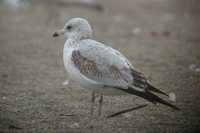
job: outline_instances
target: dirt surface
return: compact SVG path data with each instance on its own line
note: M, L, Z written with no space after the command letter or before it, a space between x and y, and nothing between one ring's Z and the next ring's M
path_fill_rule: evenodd
M190 70L192 64L200 65L200 7L199 9L200 2L193 0L130 0L125 1L119 0L103 0L98 2L103 8L100 10L92 7L81 5L65 5L49 1L40 2L36 1L29 3L23 2L22 5L10 5L0 0L0 105L0 132L84 132L118 132L122 133L137 132L198 132L200 128L200 73ZM66 37L52 38L52 34L59 29L72 17L82 17L88 19L92 26L94 39L113 47L125 55L136 68L144 72L148 77L150 82L155 86L165 92L174 91L177 96L177 102L173 103L181 109L179 112L165 106L158 107L138 97L130 95L124 96L104 97L103 115L97 118L98 102L95 103L95 117L90 117L90 104L91 92L77 86L71 80L67 86L63 86L63 81L67 80L68 78L63 65L62 56L62 50ZM140 105L145 103L149 106L112 118L105 117L122 110Z

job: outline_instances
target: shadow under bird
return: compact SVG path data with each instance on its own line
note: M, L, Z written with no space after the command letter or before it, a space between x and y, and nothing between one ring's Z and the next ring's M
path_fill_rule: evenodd
M169 96L169 95L159 90L151 85L147 80L146 76L142 73L135 69L129 61L118 51L106 45L92 39L92 30L90 25L86 19L80 18L73 18L67 22L62 29L54 33L52 37L57 37L65 34L68 38L64 45L63 56L64 64L65 68L69 75L71 79L75 81L79 85L91 91L92 91L92 97L91 114L93 114L93 109L95 98L95 93L100 94L99 107L98 115L101 115L102 105L103 99L103 95L113 95L128 94L128 93L139 96L155 104L159 103L170 107L176 110L179 110L179 108L160 98L151 92L154 92Z

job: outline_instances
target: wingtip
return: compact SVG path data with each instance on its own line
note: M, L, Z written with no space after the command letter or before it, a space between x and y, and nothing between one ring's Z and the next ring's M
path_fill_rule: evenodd
M156 88L150 84L148 82L148 90L162 94L166 96L171 97L169 95Z

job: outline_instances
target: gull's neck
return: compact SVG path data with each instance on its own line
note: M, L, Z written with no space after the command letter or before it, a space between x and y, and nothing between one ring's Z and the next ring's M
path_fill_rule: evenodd
M83 35L79 36L76 35L76 36L69 37L66 42L66 44L70 46L74 45L74 47L77 43L78 42L84 40L91 39L91 36L81 36Z
M65 47L74 47L74 49L77 45L77 42L81 40L77 39L71 38L68 38L65 43Z
M92 30L90 26L91 25L84 25L74 31L68 34L68 38L71 40L80 41L80 40L91 39L92 37Z

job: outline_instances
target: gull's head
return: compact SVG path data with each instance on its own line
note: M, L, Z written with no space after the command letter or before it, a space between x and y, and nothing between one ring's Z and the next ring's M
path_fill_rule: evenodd
M53 34L53 37L57 37L61 35L67 35L68 38L78 40L76 39L80 40L85 39L90 39L92 36L92 30L90 25L87 20L86 20L82 18L73 18L67 22L61 30L57 31Z

